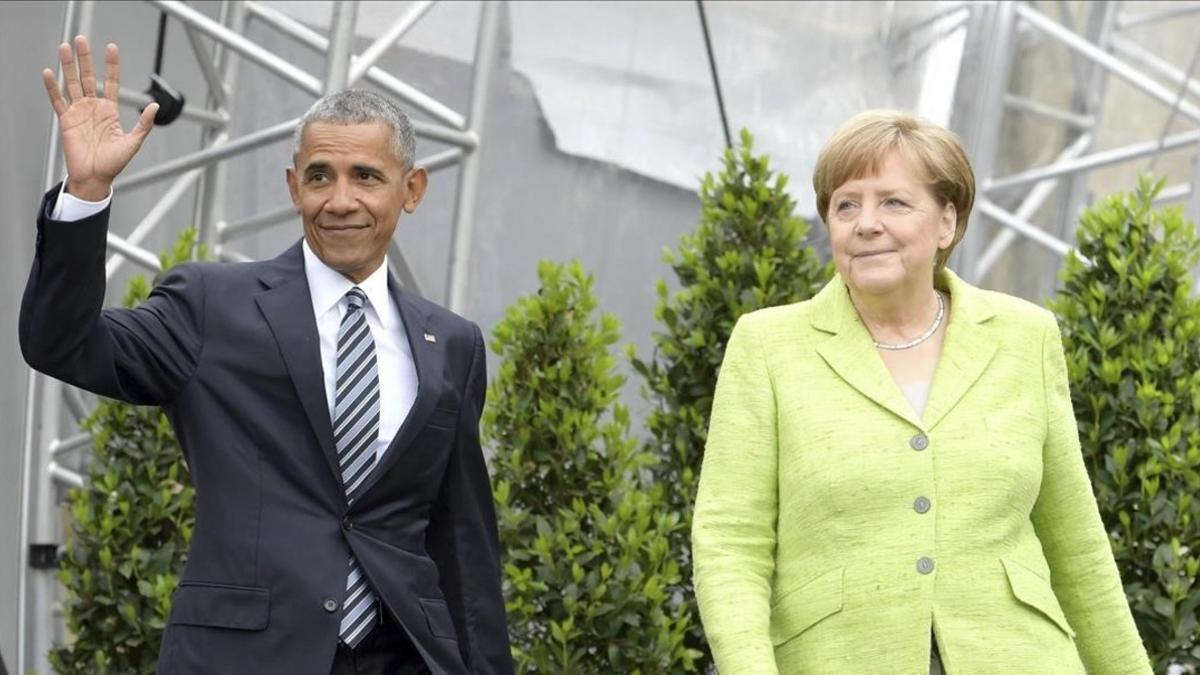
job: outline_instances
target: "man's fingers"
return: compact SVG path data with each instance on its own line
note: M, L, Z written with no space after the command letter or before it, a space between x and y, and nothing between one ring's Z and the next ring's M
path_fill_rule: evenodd
M75 46L79 67L82 91L85 96L96 97L96 77L90 47L86 38L78 35L75 39Z
M104 96L114 103L118 102L120 71L118 46L110 42L106 47L105 58L105 73Z
M142 112L137 122L131 130L129 135L133 136L139 147L154 126L154 118L159 108L159 103L149 103Z
M63 97L55 74L53 70L47 68L42 71L42 79L52 106L56 114L59 116L63 115L67 109L67 104Z
M62 43L59 48L59 55L63 73L64 80L66 84L67 92L70 97L71 102L82 98L82 90L80 85L76 66L72 49L70 45L66 43Z

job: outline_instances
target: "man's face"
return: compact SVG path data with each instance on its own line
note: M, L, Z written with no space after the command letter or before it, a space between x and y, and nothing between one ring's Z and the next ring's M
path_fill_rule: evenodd
M313 122L305 128L295 165L287 170L287 180L292 200L303 221L305 237L315 254L326 264L356 283L363 281L382 264L401 212L413 212L424 194L428 176L423 168L406 169L393 152L390 127L384 123L352 124L347 125Z

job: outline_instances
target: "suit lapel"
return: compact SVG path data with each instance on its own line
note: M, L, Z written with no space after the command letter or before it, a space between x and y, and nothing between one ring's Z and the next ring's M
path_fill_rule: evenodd
M817 347L817 351L835 373L865 396L890 412L924 430L932 429L953 409L979 379L997 350L997 342L986 323L994 314L985 295L947 270L938 275L938 286L948 291L951 298L950 319L932 384L929 399L922 418L918 418L896 384L873 346L872 340L854 309L843 281L837 276L814 298L811 322L815 328L833 335Z
M871 339L853 307L844 283L839 276L835 276L813 299L811 322L816 329L832 334L830 338L818 345L817 352L838 376L869 399L895 415L919 427L923 426L893 380L875 349Z
M256 301L276 340L298 396L331 471L340 485L341 475L335 447L324 383L318 331L311 307L311 298L304 272L302 246L298 243L275 259L276 266L259 277L265 289L256 296Z
M998 342L986 322L995 314L984 293L962 281L947 269L940 278L951 297L951 311L940 359L933 379L929 400L924 413L925 426L931 429L953 409L979 379L997 351Z
M389 274L389 291L398 308L414 362L418 380L417 395L412 407L381 459L368 478L362 490L365 495L395 464L423 428L436 406L444 365L444 345L429 324L429 317L398 284Z

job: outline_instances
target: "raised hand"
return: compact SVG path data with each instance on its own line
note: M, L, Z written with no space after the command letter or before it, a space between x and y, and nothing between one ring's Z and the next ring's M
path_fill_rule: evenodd
M77 36L74 41L74 55L70 45L64 43L59 46L59 57L69 100L65 99L52 69L43 69L42 77L52 106L57 114L68 176L67 192L83 200L98 201L108 196L113 181L137 152L151 129L158 104L153 102L145 108L135 126L126 134L121 128L118 110L118 97L120 73L118 47L114 44L107 44L105 56L105 77L103 98L97 96L96 78L89 45L85 37Z

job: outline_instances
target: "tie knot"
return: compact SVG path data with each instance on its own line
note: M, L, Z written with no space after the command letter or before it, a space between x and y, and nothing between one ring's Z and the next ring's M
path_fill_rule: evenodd
M356 286L346 293L346 296L350 310L360 309L365 305L366 297L364 292L358 287Z

